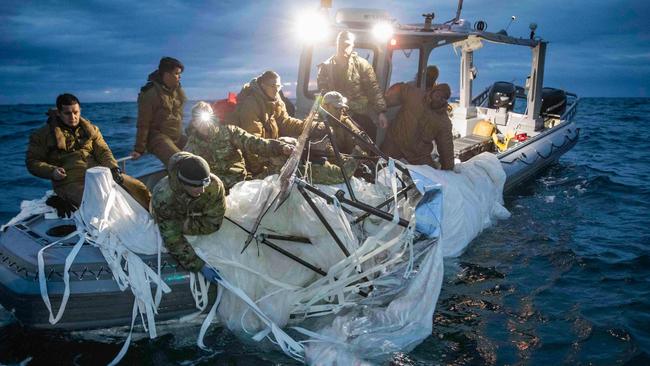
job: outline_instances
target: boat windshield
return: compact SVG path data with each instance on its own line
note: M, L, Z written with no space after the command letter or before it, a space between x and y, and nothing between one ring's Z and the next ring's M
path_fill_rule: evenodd
M396 49L392 51L390 81L388 86L401 82L410 82L412 81L417 83L417 79L419 67L420 49L416 48L411 48L409 49Z
M310 66L309 69L308 82L304 87L306 88L305 93L309 98L313 98L318 91L317 85L318 65L320 64L336 53L336 50L334 46L321 46L313 49ZM376 67L375 60L376 53L375 49L356 46L354 50L359 56L365 58L374 67Z

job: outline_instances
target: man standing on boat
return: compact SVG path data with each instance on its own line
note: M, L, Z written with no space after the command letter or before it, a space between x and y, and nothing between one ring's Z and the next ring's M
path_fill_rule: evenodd
M56 208L60 216L68 216L80 205L83 195L86 169L96 166L102 166L110 168L114 180L128 191L144 208L148 210L151 195L144 184L138 180L122 173L110 149L104 140L99 129L89 121L81 116L81 106L77 97L71 94L62 94L57 97L56 104L56 110L49 110L49 118L46 124L31 135L26 156L26 166L30 173L41 178L50 179L54 190L57 195L49 198L47 204Z
M337 91L348 98L352 118L374 139L376 135L377 129L370 115L374 112L378 114L378 127L385 128L389 125L385 113L387 109L383 93L378 84L375 72L368 61L353 52L355 39L353 34L347 31L343 31L338 34L336 42L336 54L320 64L317 79L318 89L324 92Z
M245 180L247 173L244 157L242 153L268 158L275 156L288 156L293 152L294 146L278 140L261 138L247 132L239 127L231 125L221 125L214 114L210 105L205 102L199 102L192 109L192 119L187 129L188 140L185 150L203 157L208 163L213 174L217 175L224 184L227 191L238 182Z
M184 147L187 139L182 133L183 107L186 100L185 94L180 84L180 78L185 66L178 60L170 57L163 57L159 63L158 69L148 76L148 82L141 89L138 99L138 112L136 141L131 156L134 160L138 158L147 151L151 152L166 165L170 157Z
M389 88L386 94L386 100L389 106L401 105L395 120L389 127L386 140L382 147L383 152L394 158L406 160L409 164L426 165L439 169L448 170L454 170L454 157L452 127L447 111L447 102L452 92L448 84L436 84L429 90L423 90L406 83L398 83ZM435 162L431 155L433 148L432 141L436 142L440 163Z
M170 158L168 166L168 175L159 181L153 190L152 205L152 214L159 227L162 238L168 250L186 270L193 272L202 272L208 278L213 278L205 271L209 271L204 262L195 252L185 235L207 235L219 230L226 210L225 188L221 180L211 172L208 163L202 158L191 153L182 151L175 154Z
M304 125L304 121L289 116L284 103L279 96L279 91L282 86L280 76L272 71L267 71L244 85L237 98L238 102L236 109L228 118L228 123L235 125L256 136L267 139L277 139L281 137L298 137L302 132ZM245 152L246 165L253 177L261 179L269 175L278 173L286 158L277 161L258 155ZM324 126L320 124L315 126L314 134L324 135Z

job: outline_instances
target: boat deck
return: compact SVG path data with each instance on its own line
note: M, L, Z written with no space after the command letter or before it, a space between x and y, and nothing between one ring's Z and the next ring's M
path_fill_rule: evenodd
M473 134L465 137L458 138L453 141L454 145L454 157L463 162L468 160L474 156L486 151L494 151L494 146L491 137L487 137Z

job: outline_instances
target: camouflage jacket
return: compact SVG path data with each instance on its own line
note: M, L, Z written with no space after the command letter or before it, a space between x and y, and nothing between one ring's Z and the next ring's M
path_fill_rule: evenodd
M238 182L242 181L246 178L247 172L244 158L241 152L271 157L273 156L282 155L283 142L275 140L264 139L251 134L238 127L230 125L210 125L204 133L200 131L192 125L187 128L188 142L184 150L203 157L209 163L211 172L220 178L228 190Z
M118 166L111 151L98 128L82 116L78 125L74 128L67 126L51 111L47 124L34 132L30 137L25 163L30 173L40 178L51 179L55 167L61 167L65 169L67 175L64 179L56 181L52 180L52 185L55 190L74 183L83 183L85 179L85 173L87 169L96 166L102 166L113 168Z
M379 87L375 73L369 62L355 53L348 58L348 63L345 68L338 68L336 62L336 56L332 56L327 60L319 65L317 79L318 89L324 92L333 91L337 91L344 95L347 99L351 112L368 115L371 109L378 113L385 112L387 108L381 88Z
M389 106L401 105L395 119L389 126L387 133L387 139L391 139L409 163L414 164L420 164L430 156L433 149L432 141L435 141L440 159L441 169L446 170L452 170L454 166L454 159L452 125L447 112L447 106L434 110L430 108L426 98L426 91L405 83L398 83L390 87L386 94L386 99Z
M162 81L153 73L150 77L148 83L142 87L138 97L138 110L136 142L133 150L144 154L149 142L156 134L163 134L169 137L174 141L178 141L181 137L182 132L183 108L186 98L184 91L180 85L173 90L166 87Z
M303 129L303 121L289 116L284 103L278 95L273 99L267 97L255 78L249 83L244 86L237 97L238 103L236 109L228 118L227 123L235 125L256 136L269 139L276 139L282 136L286 136L295 137L299 136ZM265 167L267 163L266 159L255 154L251 154L244 152L245 159L249 170L253 175L257 175L265 171Z
M159 226L161 235L168 250L180 263L188 271L197 272L203 267L204 261L197 256L194 250L185 237L185 235L206 235L219 230L226 210L225 191L223 184L217 176L211 174L211 182L202 195L194 198L187 194L177 177L177 163L193 154L186 152L180 152L173 155L169 162L168 169L168 176L159 181L153 190L152 205L152 214Z
M354 148L357 143L355 138L329 116L323 117L319 115L319 119L322 120L328 119L328 123L332 130L332 132L338 148L341 153L346 154L351 154ZM340 121L351 130L358 134L361 133L360 129L351 120L347 115L343 115ZM326 156L334 156L334 151L329 141L326 150Z

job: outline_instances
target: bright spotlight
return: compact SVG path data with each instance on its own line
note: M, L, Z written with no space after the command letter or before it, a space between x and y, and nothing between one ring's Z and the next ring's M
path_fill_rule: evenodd
M325 40L329 33L330 27L328 20L324 14L311 11L313 12L306 12L298 15L295 28L296 35L304 42L317 42Z
M380 22L376 24L375 24L372 31L373 34L376 39L382 42L387 42L392 36L394 32L393 28L391 24L386 22Z
M207 111L202 111L200 114L200 121L203 122L208 122L212 120L212 113L211 113Z

